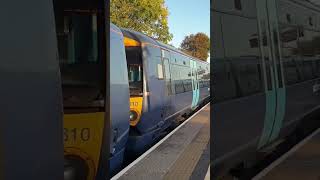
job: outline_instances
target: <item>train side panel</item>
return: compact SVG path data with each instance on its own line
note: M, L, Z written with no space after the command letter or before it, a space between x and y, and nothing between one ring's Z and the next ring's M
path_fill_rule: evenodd
M139 134L132 133L129 138L128 145L128 150L129 154L138 154L142 152L152 144L159 137L164 125L164 103L163 99L165 91L165 85L164 81L162 77L158 78L158 71L162 64L161 61L161 52L159 47L150 44L146 44L142 46L143 70L144 74L143 75L143 97L142 114L139 122L134 128Z
M174 114L177 116L181 114L185 113L188 111L190 111L193 98L191 75L191 70L190 66L191 60L190 58L182 55L172 51L171 56L170 65L171 67L171 71L173 90L172 92L173 94L172 98L174 103L173 108L174 106Z
M111 25L110 34L110 90L111 106L111 123L110 152L111 156L109 162L110 160L110 171L111 175L120 170L121 166L123 162L125 149L129 134L129 93L128 78L126 58L125 51L123 43L124 38L120 29L113 25Z
M225 167L242 161L247 162L248 158L256 158L258 152L266 152L266 147L279 140L286 137L305 122L301 122L307 115L319 110L319 54L317 42L320 34L319 13L319 8L306 1L300 2L288 0L277 1L273 0L248 0L235 3L231 1L214 1L213 6L213 45L212 76L213 80L212 89L214 95L215 107L212 114L213 120L211 135L215 142L213 149L213 160L218 172ZM237 33L232 33L233 29L237 29ZM246 127L243 125L251 125Z
M129 30L123 29L124 36L128 39L127 48L127 52L132 53L134 48L136 55L130 54L128 61L130 61L130 69L133 71L129 73L132 79L132 89L142 88L136 82L142 83L143 92L141 94L133 92L131 99L136 98L142 98L142 114L138 122L131 125L130 135L127 147L128 157L132 154L138 154L142 152L152 145L160 136L164 135L166 129L172 125L178 116L189 113L202 102L202 98L209 95L208 88L203 93L199 81L196 77L197 70L197 64L195 60L189 56L185 55L169 46L158 42L140 33ZM134 71L140 75L141 64L143 64L143 82L134 78ZM141 48L142 58L141 62L139 62L139 48ZM202 79L209 80L209 76L205 77L201 75ZM207 70L201 73L209 73L208 68L202 67ZM140 67L133 70L136 64Z
M286 88L286 112L283 125L282 127L281 136L285 136L295 129L301 119L308 114L319 109L320 102L319 89L320 66L319 53L318 49L320 48L318 44L320 37L320 23L318 20L320 17L320 9L313 6L308 3L301 4L286 0L277 1L277 13L279 24L279 34L281 42L282 62L283 60L284 73Z
M216 175L221 172L249 157L256 151L266 118L266 103L265 86L261 62L262 62L262 55L259 48L259 44L255 45L251 40L253 36L259 34L258 29L258 23L256 7L256 0L251 0L243 1L240 7L236 7L234 1L215 1L212 4L212 16L211 20L213 25L213 42L211 62L212 73L211 76L212 80L211 89L213 96L214 107L211 116L212 120L211 127L211 136L213 139L212 155L213 167L216 168Z

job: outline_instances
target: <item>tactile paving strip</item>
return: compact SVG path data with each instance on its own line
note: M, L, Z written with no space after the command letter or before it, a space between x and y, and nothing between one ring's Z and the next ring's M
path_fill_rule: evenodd
M206 121L200 131L197 135L187 147L174 164L171 168L169 172L165 175L164 180L182 180L189 179L191 176L201 156L204 152L208 146L207 147L210 137L210 126L209 121Z
M205 141L209 141L207 136L210 136L209 128L210 116L210 105L209 105L203 109L188 122L167 139L149 154L147 155L140 161L132 167L124 174L118 179L123 180L160 180L164 179L168 173L172 170L174 170L173 172L178 172L174 169L179 165L175 162L179 163L180 156L184 156L193 152L197 154L192 166L188 167L189 171L197 164L196 160L200 158L201 154L199 154L206 145ZM208 126L207 129L203 127ZM204 145L198 145L203 143ZM198 146L197 148L194 146Z

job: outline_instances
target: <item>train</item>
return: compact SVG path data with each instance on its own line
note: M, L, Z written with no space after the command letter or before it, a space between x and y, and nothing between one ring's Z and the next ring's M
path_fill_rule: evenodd
M211 114L211 136L213 144L211 144L211 157L212 177L217 178L251 166L274 151L278 144L306 130L304 127L309 126L317 127L319 125L310 117L319 113L320 103L319 89L320 85L320 48L319 44L320 36L320 6L309 1L294 0L219 0L211 3L212 44L211 63L211 92L213 107Z
M191 113L201 106L209 101L210 93L210 68L208 63L188 55L170 46L157 41L141 33L118 27L113 24L107 24L103 7L100 1L84 2L69 2L55 1L54 6L58 56L60 70L63 102L63 121L64 157L65 161L64 180L91 180L97 178L105 178L109 175L113 175L120 171L127 159L142 153L163 136L166 130L177 125L176 120ZM106 41L109 34L110 43ZM106 84L108 78L111 85ZM106 68L108 63L111 69ZM110 123L106 120L110 117Z
M167 45L147 36L142 33L123 28L119 28L112 24L110 31L111 35L111 57L115 57L116 61L114 68L111 65L111 72L116 70L119 74L111 73L111 93L118 94L120 91L112 84L113 78L120 78L127 82L126 85L129 85L129 101L130 107L128 119L125 118L121 119L123 130L120 134L119 132L120 126L116 127L112 126L111 132L115 132L117 137L127 138L126 143L113 143L116 144L121 144L123 151L121 157L111 163L111 175L115 174L121 167L124 160L128 161L142 153L150 147L166 133L168 128L175 127L181 117L185 117L200 107L209 102L210 96L210 67L208 62L193 57L171 46ZM112 117L111 124L119 124L121 118ZM121 51L121 58L112 55L114 53L119 55ZM123 61L123 65L119 65L119 61ZM111 108L111 114L116 111ZM117 36L119 41L116 40L113 36ZM119 38L123 40L121 44ZM122 105L118 103L122 108Z
M60 79L58 62L56 58L57 52L53 5L51 1L34 0L18 3L8 0L0 2L2 9L0 19L1 22L8 22L8 26L2 26L0 30L1 37L0 48L1 54L0 67L1 95L0 112L1 116L0 125L0 179L12 180L27 179L43 179L50 180L63 179L63 130L62 104Z

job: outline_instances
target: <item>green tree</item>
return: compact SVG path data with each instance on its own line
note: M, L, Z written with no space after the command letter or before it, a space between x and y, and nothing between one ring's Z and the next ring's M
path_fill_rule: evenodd
M165 43L167 43L171 40L173 36L169 31L168 22L167 17L168 19L168 10L164 3L165 3L165 0L111 0L110 5L110 16L111 22L115 24L120 27L132 29L143 33Z
M188 54L189 54L202 60L206 61L209 55L210 47L210 40L208 36L206 34L202 33L198 33L196 34L192 34L188 36L186 36L180 46L181 49Z

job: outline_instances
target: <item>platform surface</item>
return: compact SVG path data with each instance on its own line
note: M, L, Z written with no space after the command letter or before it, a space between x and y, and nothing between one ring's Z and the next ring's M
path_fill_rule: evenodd
M161 179L170 180L183 180L188 179L192 180L205 179L208 170L210 157L210 142L210 105L207 105L199 112L170 136L154 149L124 173L117 179L124 180L163 180Z
M320 180L320 134L318 131L314 136L298 149L290 155L284 160L276 166L263 177L259 179L266 180Z

